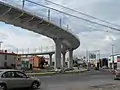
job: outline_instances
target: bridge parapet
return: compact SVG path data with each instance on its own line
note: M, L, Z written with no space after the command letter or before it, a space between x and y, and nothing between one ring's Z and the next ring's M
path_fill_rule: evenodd
M45 47L33 48L22 49L18 48L12 49L8 49L7 52L12 53L13 52L17 54L27 54L36 53L40 53L53 52L55 51L55 46L49 46Z

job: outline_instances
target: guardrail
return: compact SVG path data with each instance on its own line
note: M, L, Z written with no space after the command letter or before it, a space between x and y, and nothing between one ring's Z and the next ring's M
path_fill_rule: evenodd
M21 49L23 48L19 49L21 48L9 49L6 51L9 53L13 53L11 52L18 54L24 54L37 53L42 53L51 52L55 51L55 46L49 46L45 47L33 48ZM5 50L2 50L3 53Z

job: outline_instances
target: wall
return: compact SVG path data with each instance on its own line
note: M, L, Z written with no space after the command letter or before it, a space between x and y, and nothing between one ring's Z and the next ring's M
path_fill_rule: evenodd
M39 66L39 57L38 56L34 56L33 61L33 68L38 68Z
M17 55L10 53L1 53L0 51L0 68L3 67L5 67L5 62L7 66L10 67L11 67L11 65L16 63L17 57Z

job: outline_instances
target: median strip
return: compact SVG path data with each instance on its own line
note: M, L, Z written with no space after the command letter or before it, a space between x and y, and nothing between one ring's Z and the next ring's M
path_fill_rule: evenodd
M45 72L43 73L27 73L27 75L34 76L43 76L50 75L54 75L56 73L54 72Z
M34 76L47 76L60 74L74 74L86 72L88 70L80 70L82 71L78 70L76 71L72 71L60 72L50 72L38 73L27 73L27 75Z

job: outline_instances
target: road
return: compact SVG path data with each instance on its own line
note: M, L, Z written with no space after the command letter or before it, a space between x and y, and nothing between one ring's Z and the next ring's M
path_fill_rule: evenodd
M40 90L81 90L85 89L86 90L87 88L91 88L103 86L115 85L119 83L120 82L113 79L113 75L111 73L102 71L90 71L82 74L66 75L60 75L52 76L48 76L38 77L41 79L42 83ZM96 88L95 90L97 90ZM116 88L115 90L117 90Z
M75 74L69 75L71 74L64 75L66 74L62 75L46 76L39 77L42 83L42 84L39 90L120 90L120 81L117 81L113 79L113 75L109 72L103 71L93 71L95 70L87 72L80 74ZM107 87L107 89L96 89L101 87L103 88ZM119 87L116 89L114 89L110 87ZM25 90L27 90L26 88ZM117 86L114 86L115 85Z

